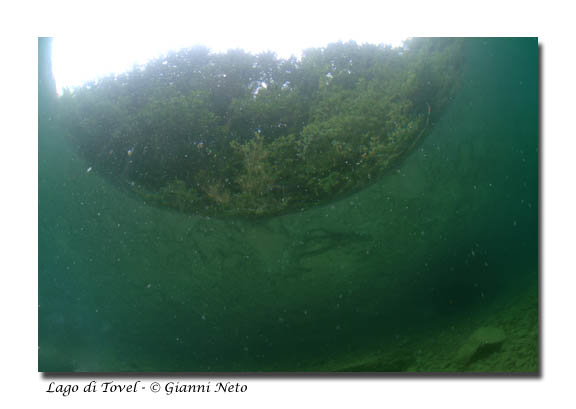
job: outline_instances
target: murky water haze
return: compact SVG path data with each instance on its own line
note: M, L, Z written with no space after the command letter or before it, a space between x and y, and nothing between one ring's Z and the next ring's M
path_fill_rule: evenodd
M39 371L274 371L339 370L373 351L383 350L407 357L381 370L405 370L413 368L416 351L426 347L429 335L451 328L470 328L472 320L487 320L494 311L506 311L512 298L537 292L538 264L538 39L476 39L466 41L466 67L460 91L426 140L398 168L367 189L339 201L309 211L259 221L225 220L188 215L151 207L109 185L79 157L49 118L48 107L40 106L39 157Z

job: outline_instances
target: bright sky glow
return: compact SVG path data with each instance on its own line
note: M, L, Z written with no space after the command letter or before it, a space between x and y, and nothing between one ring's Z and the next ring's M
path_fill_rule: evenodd
M304 32L296 33L288 38L273 34L264 36L257 30L240 32L233 36L224 33L217 35L213 32L208 36L182 35L146 37L139 36L135 38L123 37L105 37L95 36L91 38L72 36L54 38L52 59L54 76L59 94L65 88L78 86L87 81L99 78L112 73L119 73L130 70L136 65L141 65L172 50L198 45L208 46L212 52L224 52L229 49L240 48L252 53L272 51L282 58L287 58L293 55L299 58L302 50L312 47L322 47L332 42L353 40L360 44L365 43L401 45L406 38L400 35L374 35L374 33L354 36L332 36L322 30L317 33Z

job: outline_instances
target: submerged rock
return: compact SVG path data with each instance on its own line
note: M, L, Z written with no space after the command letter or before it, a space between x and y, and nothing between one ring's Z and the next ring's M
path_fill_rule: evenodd
M505 332L501 328L493 327L482 327L477 329L457 351L455 360L460 368L464 369L471 364L485 358L500 349L506 338Z

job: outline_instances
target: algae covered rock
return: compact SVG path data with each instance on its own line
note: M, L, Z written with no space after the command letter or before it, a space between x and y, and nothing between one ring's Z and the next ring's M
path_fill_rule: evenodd
M501 329L496 327L482 327L477 329L457 351L455 360L460 367L464 368L469 365L490 355L500 349L506 338L505 332Z
M370 185L402 160L430 130L453 96L462 64L461 41L456 39L412 39L402 48L371 44L337 43L304 52L302 58L278 59L272 52L253 55L238 49L215 55L201 46L175 52L121 75L107 77L64 94L58 101L58 123L68 133L70 142L93 170L111 182L151 204L189 213L215 216L262 217L299 211L340 198Z

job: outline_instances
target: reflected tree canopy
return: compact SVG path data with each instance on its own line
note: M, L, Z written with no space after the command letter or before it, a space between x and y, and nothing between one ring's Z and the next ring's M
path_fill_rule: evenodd
M400 162L429 131L454 94L462 65L461 39L412 39L402 48L374 45L359 45L353 42L331 44L324 48L306 50L301 59L279 59L272 52L253 55L238 49L215 55L202 46L175 52L121 75L108 77L64 93L58 104L58 121L69 135L69 139L90 167L107 179L151 204L189 213L223 217L263 217L299 211L340 198L368 186Z

